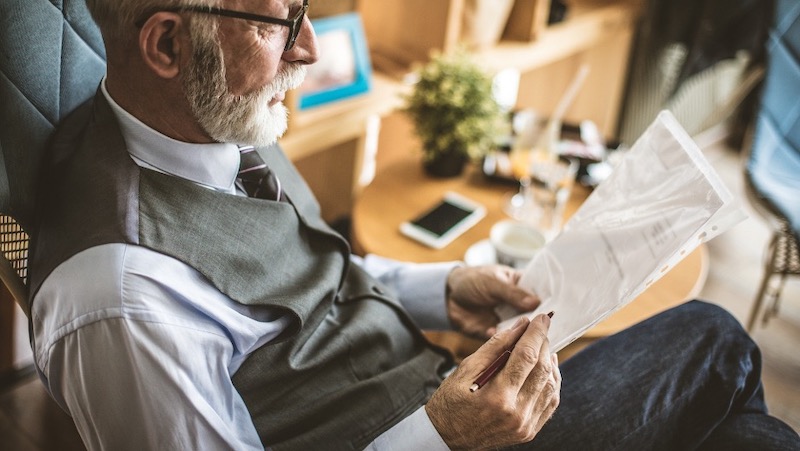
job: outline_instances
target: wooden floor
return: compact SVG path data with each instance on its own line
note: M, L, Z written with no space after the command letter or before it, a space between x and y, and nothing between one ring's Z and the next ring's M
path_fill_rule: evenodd
M46 395L38 379L31 376L12 387L0 390L0 450L41 451L71 451L84 449L69 419ZM726 306L740 321L745 322L762 273L762 254L768 238L768 230L755 215L732 230L709 243L711 262L708 280L701 294L701 298ZM772 413L800 432L800 354L796 351L800 342L800 279L788 282L784 293L781 314L767 325L754 331L753 336L765 355L763 376L767 401ZM741 198L741 181L738 154L721 145L706 149L706 154L731 189Z

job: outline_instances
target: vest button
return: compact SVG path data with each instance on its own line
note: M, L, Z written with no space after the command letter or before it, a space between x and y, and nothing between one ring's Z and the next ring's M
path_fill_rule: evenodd
M373 286L372 289L374 292L380 295L384 295L385 294L385 290L378 286Z

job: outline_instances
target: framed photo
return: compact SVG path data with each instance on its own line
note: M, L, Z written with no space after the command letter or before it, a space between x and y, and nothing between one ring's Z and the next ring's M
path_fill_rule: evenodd
M298 88L298 109L303 110L368 92L371 85L371 65L366 41L359 13L355 12L317 19L312 21L319 43L320 58L315 64L309 65L304 83Z

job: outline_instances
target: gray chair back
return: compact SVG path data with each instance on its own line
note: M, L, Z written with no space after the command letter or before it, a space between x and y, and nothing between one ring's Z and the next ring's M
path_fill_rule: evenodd
M99 30L89 15L84 0L1 0L0 5L0 215L0 276L15 297L24 296L27 261L27 235L33 224L37 178L48 139L58 123L78 106L93 96L105 71L105 53Z

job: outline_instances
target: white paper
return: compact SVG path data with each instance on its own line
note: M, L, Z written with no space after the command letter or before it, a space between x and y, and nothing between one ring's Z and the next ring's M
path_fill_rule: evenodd
M669 112L663 111L626 154L607 180L600 184L567 223L559 236L545 246L525 268L520 285L536 293L543 302L530 316L555 310L549 334L551 349L558 351L579 337L594 325L631 301L702 243L725 231L746 217L743 211L696 145ZM508 308L497 310L504 320L498 328L511 327L519 313Z

